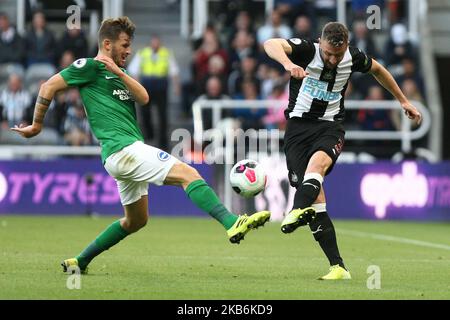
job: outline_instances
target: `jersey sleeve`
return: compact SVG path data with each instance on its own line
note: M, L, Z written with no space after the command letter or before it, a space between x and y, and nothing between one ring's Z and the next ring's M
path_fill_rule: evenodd
M98 66L93 59L82 58L75 61L68 67L61 71L60 74L66 82L68 86L73 86L78 87L83 86L90 83L94 81L97 75L98 71Z
M309 40L306 40L298 38L292 38L287 40L292 49L292 52L290 56L292 62L301 66L309 64L314 57L315 53L315 47L313 42Z
M362 73L366 73L371 70L372 64L372 58L363 52L359 49L355 47L350 47L349 49L352 56L353 63L352 67L352 71L360 72Z

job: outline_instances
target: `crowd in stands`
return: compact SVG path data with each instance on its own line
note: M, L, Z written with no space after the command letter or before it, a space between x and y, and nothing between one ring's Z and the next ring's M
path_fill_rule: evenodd
M279 64L268 58L263 49L263 43L270 38L296 38L317 40L320 36L320 31L325 22L336 20L336 1L277 0L275 4L275 10L264 19L259 19L255 12L242 6L242 10L237 10L231 24L222 23L210 23L204 32L203 37L193 43L192 82L184 85L184 111L188 113L194 99L214 99L228 97L238 100L255 99L285 100L287 106L289 90L289 76ZM349 3L349 17L350 45L358 47L388 68L408 98L424 102L424 85L419 70L418 48L409 37L405 22L405 10L403 1L373 1L355 0ZM401 115L399 111L371 110L347 111L346 126L351 129L364 130L399 130L401 126ZM283 115L283 107L274 109L236 110L232 111L227 115L239 120L243 129L249 128L284 129L286 121ZM370 75L354 74L346 92L347 99L364 100L390 100L394 98ZM366 8L372 4L379 5L384 13L382 30L368 30ZM211 115L204 111L206 120L205 127L211 128ZM211 21L221 21L220 9L217 18ZM235 7L239 6L239 1L235 1Z
M43 12L38 11L33 14L31 24L25 35L21 36L10 22L9 17L4 13L0 13L0 115L1 127L0 142L4 144L18 144L27 142L7 129L21 123L30 124L33 118L34 106L40 86L44 81L57 72L67 67L77 59L87 56L89 47L87 38L82 29L68 29L58 38L52 30L47 27L46 18ZM37 143L46 144L91 145L95 142L90 131L78 91L73 88L64 92L58 93L50 106L45 119L45 130L37 137Z
M324 22L336 19L336 0L307 1L303 0L275 0L275 10L266 17L263 12L255 12L245 7L234 6L235 11L229 11L226 18L232 23L220 23L220 12L216 14L218 23L209 23L200 39L192 42L191 80L183 84L181 106L185 116L190 118L192 103L197 99L227 99L246 100L269 99L287 101L289 76L279 64L268 58L262 48L263 42L272 37L318 39ZM0 12L0 118L1 126L0 143L20 143L7 133L7 128L19 123L31 123L34 105L40 83L56 72L68 66L74 61L91 53L86 35L81 29L67 30L58 36L46 26L46 18L42 12L35 12L31 24L24 37L19 35L6 14ZM351 33L351 45L356 46L381 62L390 70L408 98L424 101L424 83L419 71L417 47L409 38L403 19L405 10L401 5L402 1L373 1L355 0L351 2L351 22L348 26ZM97 143L90 132L82 104L77 90L68 90L57 95L51 105L46 118L47 132L43 136L44 143L75 145L89 145ZM229 112L228 116L238 119L244 129L251 128L284 129L286 122L281 108L275 107L268 110L258 109L253 110L239 109ZM357 112L348 112L347 125L353 128L376 130L399 129L400 117L395 112L361 110ZM393 99L371 76L354 74L346 93L347 99L380 100ZM384 45L374 39L374 35L384 30L368 30L366 23L366 7L375 2L386 9L389 27ZM205 128L211 128L211 114L205 113ZM227 4L241 1L223 1Z

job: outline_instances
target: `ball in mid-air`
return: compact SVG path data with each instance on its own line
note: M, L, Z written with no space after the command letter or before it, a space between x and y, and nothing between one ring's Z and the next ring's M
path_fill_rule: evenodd
M265 189L267 181L267 177L265 172L259 163L253 160L246 159L238 162L234 165L230 173L230 182L233 189L236 192L242 197L247 198L254 197Z

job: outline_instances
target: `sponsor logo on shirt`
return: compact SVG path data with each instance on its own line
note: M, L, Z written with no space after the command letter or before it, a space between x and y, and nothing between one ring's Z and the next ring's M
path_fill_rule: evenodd
M130 95L129 90L120 89L116 89L114 90L113 91L113 96L118 96L121 101L131 100L129 99L131 99Z
M308 77L305 78L305 83L303 86L302 93L306 94L314 98L325 101L331 101L340 100L341 96L340 92L333 92L327 91L328 83L323 81L318 80Z

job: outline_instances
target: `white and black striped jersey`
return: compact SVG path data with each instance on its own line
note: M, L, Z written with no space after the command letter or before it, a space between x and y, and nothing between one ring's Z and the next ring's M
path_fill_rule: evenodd
M296 38L287 40L292 48L292 52L289 57L293 63L301 67L310 74L303 79L296 79L291 77L289 89L289 102L288 107L285 111L285 115L287 119L294 117L332 121L343 121L345 116L344 103L344 98L350 76L354 72L359 72L366 73L371 69L372 63L372 59L356 47L348 47L342 60L335 69L329 69L325 67L320 54L319 44L312 41Z

